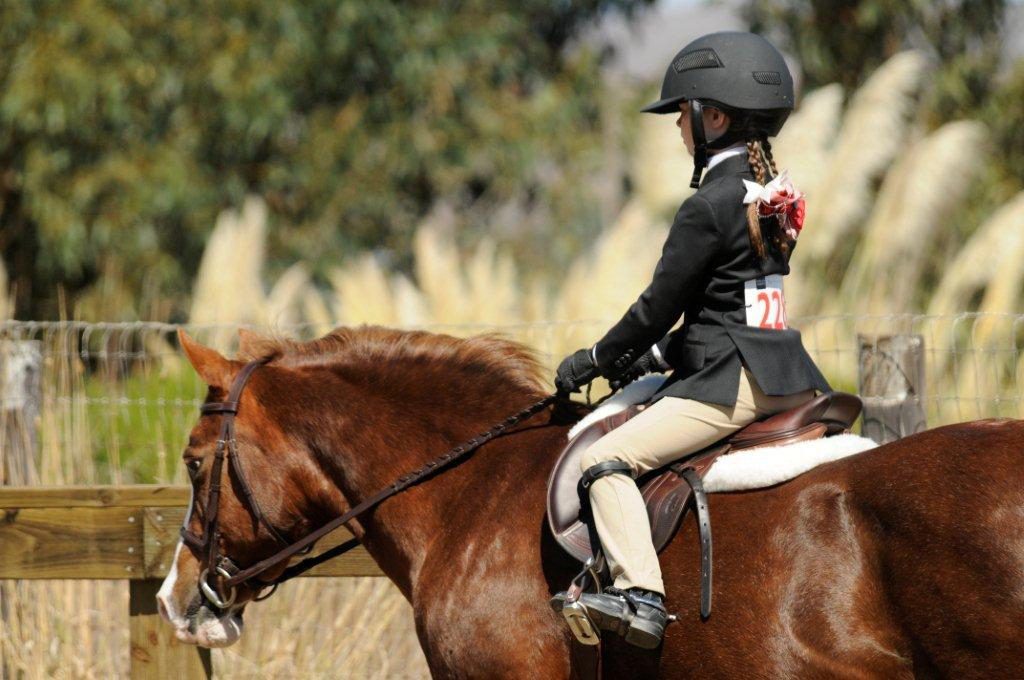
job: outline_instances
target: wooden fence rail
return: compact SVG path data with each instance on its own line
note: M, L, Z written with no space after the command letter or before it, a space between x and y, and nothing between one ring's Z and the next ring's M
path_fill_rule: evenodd
M128 579L132 678L165 678L210 677L211 671L209 652L178 643L170 626L159 619L154 596L168 570L189 498L188 488L183 486L141 485L117 486L0 487L0 579ZM382 576L380 570L365 551L360 548L308 571L310 577ZM317 546L319 551L327 549L351 537L343 528Z

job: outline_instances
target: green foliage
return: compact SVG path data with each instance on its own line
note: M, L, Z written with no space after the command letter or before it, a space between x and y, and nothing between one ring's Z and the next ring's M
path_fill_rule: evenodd
M83 391L87 406L86 421L95 464L102 480L120 480L124 483L165 483L180 478L182 471L181 454L186 444L189 431L198 418L198 407L206 388L191 369L162 376L154 374L132 373L113 380L93 374L86 379Z
M628 11L651 0L398 2L215 0L166 2L11 0L0 5L0 248L18 293L18 314L36 317L54 315L54 283L76 291L93 284L105 269L123 270L129 290L181 291L193 272L206 236L220 209L238 205L249 191L265 196L272 210L273 252L282 265L301 257L316 266L338 261L349 248L388 248L405 253L413 226L441 199L458 207L535 201L572 225L586 222L596 210L587 178L600 163L602 85L596 56L564 47L583 25L611 7Z

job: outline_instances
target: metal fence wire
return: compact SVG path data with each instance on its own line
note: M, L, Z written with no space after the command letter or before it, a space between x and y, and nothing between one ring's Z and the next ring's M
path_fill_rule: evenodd
M10 483L118 483L183 481L179 456L206 392L179 349L174 323L107 323L7 321L0 324L0 423L3 481ZM820 316L789 319L792 326L801 330L805 346L835 389L857 392L860 342L901 334L921 335L924 349L924 384L917 386L929 427L985 417L1024 415L1022 399L1024 315L962 313L955 315ZM505 325L432 325L422 330L463 336L496 331L533 347L552 372L556 361L579 346L580 338L599 339L615 319ZM195 339L231 355L237 346L237 326L185 326ZM305 325L253 330L300 339L316 338L331 329Z

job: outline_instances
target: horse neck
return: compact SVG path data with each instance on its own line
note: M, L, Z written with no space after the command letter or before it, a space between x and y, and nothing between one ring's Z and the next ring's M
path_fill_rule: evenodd
M316 429L314 448L324 469L352 507L409 472L484 431L543 397L542 393L443 370L426 376L374 368L372 380L351 376L346 381L318 381L321 397L330 403L345 405L335 417L328 416ZM408 595L431 541L451 527L446 509L467 490L486 484L498 465L507 465L502 455L489 456L486 464L458 464L390 498L361 517L353 529L382 569ZM548 421L548 414L536 414L536 424ZM497 448L505 442L497 441L487 448ZM339 514L346 508L337 507L332 510Z

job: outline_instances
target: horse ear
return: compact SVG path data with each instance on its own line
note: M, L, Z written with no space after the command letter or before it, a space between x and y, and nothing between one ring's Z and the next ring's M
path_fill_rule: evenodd
M178 336L179 342L194 369L207 385L218 387L224 387L229 384L232 373L232 367L231 362L214 349L204 346L193 339L182 329L178 329Z
M239 340L239 355L243 357L254 357L258 352L257 347L268 342L268 338L257 332L244 328L238 328Z

